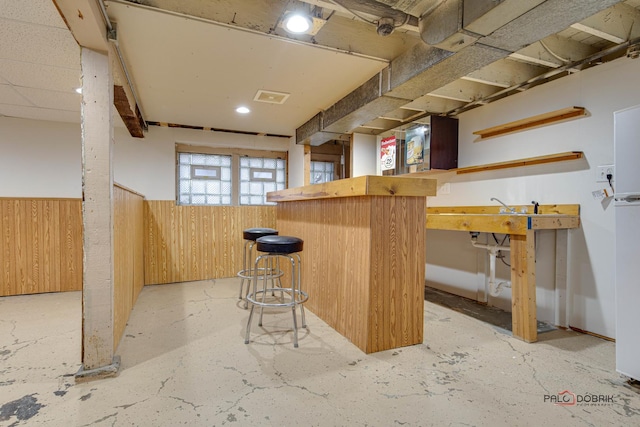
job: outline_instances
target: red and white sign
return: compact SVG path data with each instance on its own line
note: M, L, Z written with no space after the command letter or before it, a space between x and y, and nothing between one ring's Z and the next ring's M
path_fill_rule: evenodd
M382 171L395 169L396 161L396 136L391 136L381 140L381 152L380 150L381 169Z

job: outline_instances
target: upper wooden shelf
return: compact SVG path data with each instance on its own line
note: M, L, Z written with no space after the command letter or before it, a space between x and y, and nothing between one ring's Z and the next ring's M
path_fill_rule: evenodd
M414 172L410 172L405 174L397 175L387 175L390 176L400 177L413 178L422 178L427 177L438 174L449 173L457 170L453 168L451 169L432 169Z
M492 137L504 134L523 130L560 122L584 116L587 114L584 107L578 107L574 106L538 115L489 128L473 132L474 135L479 135L483 139Z
M375 176L363 176L293 188L267 193L267 202L280 202L362 196L414 196L419 197L436 196L436 179L414 178L408 178L393 176Z
M548 155L520 159L502 162L460 168L456 169L456 173L459 174L479 172L493 170L518 167L548 163L579 159L583 157L583 152L579 151L572 151L570 152L565 152Z

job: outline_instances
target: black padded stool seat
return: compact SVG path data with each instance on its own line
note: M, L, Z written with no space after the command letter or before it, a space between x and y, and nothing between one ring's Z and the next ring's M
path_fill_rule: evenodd
M300 252L303 250L303 240L299 238L290 236L269 235L256 239L257 247L258 252L264 252L274 254L290 254Z
M265 271L254 270L254 266L256 255L256 240L265 236L269 236L278 235L278 230L270 228L259 227L255 228L249 228L243 230L244 247L243 252L243 268L236 275L241 278L240 286L239 299L243 299L244 282L247 281L247 287L245 297L249 293L250 283L254 276ZM280 282L280 277L284 274L279 270L278 265L269 265L261 268L266 268L271 280L276 279ZM245 298L244 308L247 309L247 302Z
M243 231L243 236L244 240L248 240L255 241L259 238L265 236L278 235L278 231L274 229L270 228L250 228Z

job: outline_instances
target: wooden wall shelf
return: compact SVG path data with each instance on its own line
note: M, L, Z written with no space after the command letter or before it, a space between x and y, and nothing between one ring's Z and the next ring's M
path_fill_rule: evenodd
M583 152L579 151L572 151L570 152L565 152L548 155L527 158L508 161L482 165L459 168L456 171L457 174L473 173L477 172L526 166L564 161L581 159L583 156Z
M584 107L576 107L574 106L538 115L489 128L473 132L474 135L479 135L481 139L488 138L504 134L560 122L584 116L587 114Z

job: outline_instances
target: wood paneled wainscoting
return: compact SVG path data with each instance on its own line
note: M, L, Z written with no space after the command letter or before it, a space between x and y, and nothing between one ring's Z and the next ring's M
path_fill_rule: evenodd
M114 242L114 348L116 348L121 338L130 314L141 290L144 285L144 270L143 251L144 215L143 196L133 191L116 184L113 191L114 217L113 215Z
M275 206L180 206L174 201L145 201L144 206L145 215L144 250L145 284L159 284L235 276L241 268L243 243L242 232L245 228L258 227L275 227L276 223Z
M76 291L82 289L82 267L83 257L82 234L82 208L80 199L30 198L0 198L0 231L1 235L0 262L1 269L0 284L0 296L5 296L64 291Z

